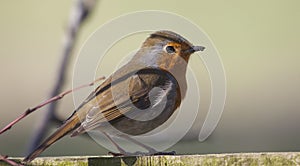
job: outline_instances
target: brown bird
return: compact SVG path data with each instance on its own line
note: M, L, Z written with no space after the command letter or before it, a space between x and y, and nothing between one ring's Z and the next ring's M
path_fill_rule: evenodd
M126 154L126 151L111 140L110 136L119 136L127 139L149 150L150 154L156 153L155 149L138 142L127 135L139 135L144 134L158 127L168 120L170 117L180 105L185 96L187 88L186 75L187 64L191 54L197 51L203 51L205 47L199 46L195 46L178 34L170 31L157 31L148 37L137 52L129 62L117 70L90 94L87 98L61 126L48 138L29 155L24 159L25 163L31 161L56 141L69 133L74 136L96 129L104 133L117 147L121 154Z

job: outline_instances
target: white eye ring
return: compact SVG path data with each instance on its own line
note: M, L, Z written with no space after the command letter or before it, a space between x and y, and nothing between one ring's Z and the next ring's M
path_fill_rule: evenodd
M166 45L164 48L164 49L167 53L171 54L176 52L176 48L175 50L174 46Z

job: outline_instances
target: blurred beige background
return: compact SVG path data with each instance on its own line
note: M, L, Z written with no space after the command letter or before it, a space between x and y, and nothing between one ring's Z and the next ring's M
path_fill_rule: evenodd
M162 1L143 1L135 0L130 2L101 0L97 3L96 9L82 29L75 50L75 54L90 34L96 30L99 26L113 18L126 13L141 10L163 10L176 13L193 21L209 35L220 53L227 76L227 98L224 112L220 122L212 135L205 142L201 143L196 140L203 117L199 117L194 127L182 142L171 148L179 153L211 153L234 152L273 151L300 151L300 135L299 131L300 123L300 64L300 52L299 48L300 38L300 2L296 0L284 1L252 1L244 2L231 0L224 2L215 3L207 1L181 1L175 2L170 0ZM1 103L0 120L0 126L2 127L28 108L46 99L54 81L57 68L60 58L61 43L64 29L67 24L73 1L39 1L35 0L21 1L14 1L2 0L0 4L0 74L1 78L0 87L0 99ZM12 130L0 136L0 154L6 154L12 156L23 156L38 120L42 115L43 109L17 124ZM80 137L72 138L66 137L51 147L42 155L73 155L106 154L107 150L99 146L91 140ZM74 108L71 95L60 104L59 115L66 118ZM71 88L72 64L69 69L69 77L65 89ZM191 65L198 65L194 61ZM72 63L76 62L74 57ZM204 89L204 94L208 94Z

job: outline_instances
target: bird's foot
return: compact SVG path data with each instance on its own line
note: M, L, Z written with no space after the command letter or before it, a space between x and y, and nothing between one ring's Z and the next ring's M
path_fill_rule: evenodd
M138 151L136 152L132 152L134 153L129 152L121 153L109 152L108 154L115 156L113 157L126 156L139 156L154 155L176 155L176 152L175 151L167 152L160 152L150 153Z
M152 155L176 155L176 152L174 151L170 151L172 152L157 152Z
M149 155L149 153L137 151L138 152L132 152L134 153L130 152L126 152L118 153L112 152L108 152L109 155L113 155L114 157L123 156L142 156Z
M118 153L112 152L108 152L108 154L114 156L114 157L125 156L123 153Z

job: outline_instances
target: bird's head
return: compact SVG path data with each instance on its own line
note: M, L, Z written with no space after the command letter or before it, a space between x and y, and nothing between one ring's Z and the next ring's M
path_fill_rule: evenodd
M202 51L206 48L202 46L195 46L187 40L178 34L170 31L162 30L164 31L158 31L153 33L146 39L138 53L136 58L148 65L158 67L169 70L181 64L181 65L185 64L186 65L189 59L191 54L198 51Z

